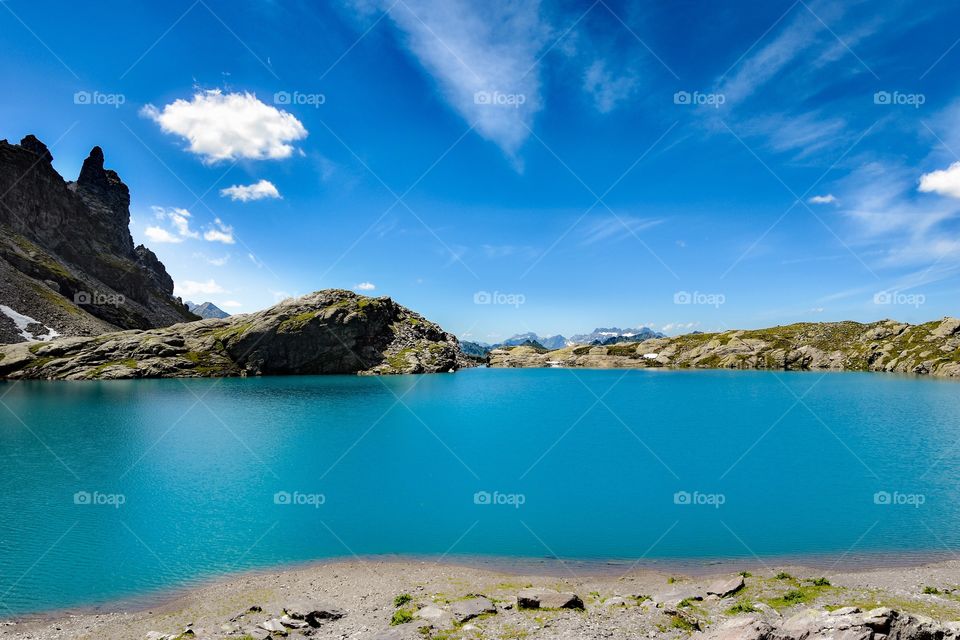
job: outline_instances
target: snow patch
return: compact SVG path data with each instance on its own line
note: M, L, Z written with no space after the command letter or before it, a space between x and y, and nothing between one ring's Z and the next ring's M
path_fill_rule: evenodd
M61 335L55 330L47 326L28 316L19 313L6 305L0 305L0 311L14 322L17 329L22 337L28 341L49 341ZM34 324L43 326L47 333L37 336L27 330L29 326Z

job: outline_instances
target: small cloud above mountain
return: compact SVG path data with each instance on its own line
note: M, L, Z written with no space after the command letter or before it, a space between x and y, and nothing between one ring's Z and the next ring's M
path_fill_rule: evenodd
M247 185L236 185L220 190L221 197L229 197L234 201L247 202L265 199L280 199L281 196L276 186L267 180L263 179L253 184Z
M256 160L289 158L295 150L291 143L306 137L308 132L301 122L293 115L261 101L252 93L222 93L219 89L197 92L190 100L179 99L160 108L148 104L141 110L141 114L157 123L165 133L177 135L188 141L188 151L200 156L204 162L211 164L223 161L247 159Z

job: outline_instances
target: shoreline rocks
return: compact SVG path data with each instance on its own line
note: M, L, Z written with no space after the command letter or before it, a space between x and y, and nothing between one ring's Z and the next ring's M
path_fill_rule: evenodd
M736 330L719 333L696 333L667 338L653 338L642 342L607 345L574 345L550 351L523 346L498 348L489 353L490 367L526 368L698 368L865 371L887 372L960 378L960 318L947 318L914 326L889 320L872 323L843 322L829 323L803 323L756 330Z

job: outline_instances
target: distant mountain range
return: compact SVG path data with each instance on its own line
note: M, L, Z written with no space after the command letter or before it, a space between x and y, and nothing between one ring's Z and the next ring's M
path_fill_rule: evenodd
M229 317L231 315L219 308L211 302L206 302L199 304L194 303L190 301L185 301L184 303L192 313L206 319L213 318L221 319Z
M631 329L609 328L598 328L588 334L578 334L567 338L561 335L542 337L533 332L517 334L499 343L494 344L466 341L460 343L465 354L476 356L484 356L492 350L497 348L511 346L539 346L549 350L554 350L576 345L609 345L627 342L641 342L648 339L665 337L663 334L646 327Z

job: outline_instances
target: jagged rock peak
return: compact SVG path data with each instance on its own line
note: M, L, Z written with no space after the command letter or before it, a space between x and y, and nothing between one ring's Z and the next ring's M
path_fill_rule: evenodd
M23 148L39 156L44 159L49 163L51 163L53 158L47 146L32 134L28 134L21 140L20 145Z
M107 174L104 168L104 156L101 146L95 146L83 163L77 182L82 185L109 186Z

